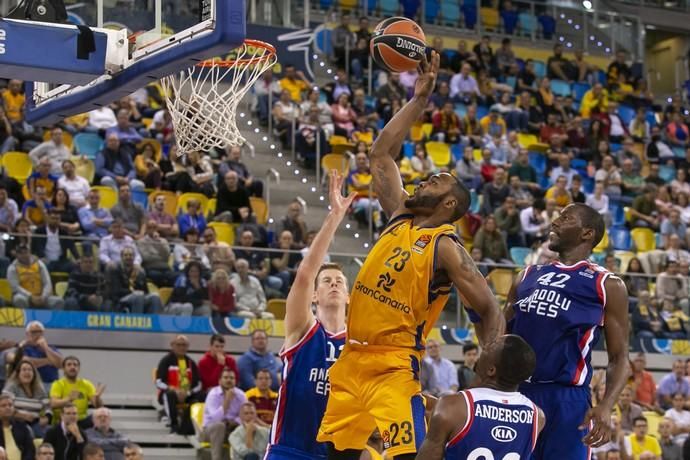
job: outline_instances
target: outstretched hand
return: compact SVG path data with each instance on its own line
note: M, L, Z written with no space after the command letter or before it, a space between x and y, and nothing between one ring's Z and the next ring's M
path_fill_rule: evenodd
M438 52L431 50L431 61L427 60L426 54L423 54L423 57L418 68L419 76L417 79L415 86L415 96L423 98L427 98L430 97L434 90L440 64L440 56Z
M343 176L335 170L330 170L329 191L329 199L332 212L340 216L344 216L347 211L350 207L356 196L356 193L350 193L347 197L343 196L341 192L344 180Z
M591 427L590 431L588 433L583 439L583 443L593 448L600 447L608 442L611 437L610 414L611 411L601 406L596 406L588 410L582 423L579 428L581 430Z

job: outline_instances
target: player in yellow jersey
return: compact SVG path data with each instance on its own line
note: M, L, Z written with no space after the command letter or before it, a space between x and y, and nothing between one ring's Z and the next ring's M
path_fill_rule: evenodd
M481 343L487 343L503 333L505 324L496 300L471 258L458 241L453 223L465 214L470 204L470 192L460 181L448 173L436 174L420 184L412 197L405 192L395 160L407 133L422 113L434 88L439 62L439 54L432 52L430 63L424 60L416 84L414 96L383 129L373 146L370 155L374 191L390 220L361 268L353 286L349 307L346 345L339 359L330 369L331 390L327 407L317 440L329 443L329 460L357 460L373 429L380 431L388 458L399 460L413 459L425 436L424 401L419 380L420 364L425 346L425 339L436 321L454 284L466 306Z

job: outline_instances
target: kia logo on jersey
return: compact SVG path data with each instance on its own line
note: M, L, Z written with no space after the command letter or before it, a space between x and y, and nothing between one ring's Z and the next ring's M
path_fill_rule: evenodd
M499 442L511 442L516 439L517 435L516 430L510 427L504 426L496 426L491 430L491 434L494 439Z

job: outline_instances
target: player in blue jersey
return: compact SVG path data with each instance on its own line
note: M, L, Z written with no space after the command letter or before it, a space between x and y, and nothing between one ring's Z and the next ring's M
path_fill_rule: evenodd
M299 267L287 300L285 322L285 342L280 354L283 361L283 376L266 460L307 460L326 459L326 445L316 442L317 433L326 407L330 386L328 378L328 370L338 357L345 343L345 316L349 295L346 277L337 264L322 264L338 227L354 199L354 194L347 197L341 195L343 178L335 172L330 175L329 193L331 209ZM316 316L312 312L312 303L316 304Z
M535 353L525 340L515 335L503 335L485 347L475 367L476 379L473 383L474 388L440 398L435 407L430 423L428 434L416 458L422 460L529 460L538 436L544 425L544 414L534 403L517 391L520 384L531 375L536 365Z
M536 460L590 460L589 448L604 445L610 438L610 415L629 374L628 351L628 297L626 288L621 279L599 266L588 261L593 249L604 236L605 226L601 215L589 206L575 203L564 208L559 217L553 221L549 235L549 248L559 255L558 261L547 265L529 266L519 274L509 293L505 313L509 331L524 338L536 352L537 364L531 378L520 387L520 391L538 405L545 412L546 424L532 457ZM589 384L592 376L591 353L598 340L602 327L605 336L608 359L605 396L596 407L592 408Z

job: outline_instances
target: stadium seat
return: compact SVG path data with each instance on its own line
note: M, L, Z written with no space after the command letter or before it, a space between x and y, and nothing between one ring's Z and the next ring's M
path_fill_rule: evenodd
M593 250L594 253L603 253L607 251L610 244L609 241L608 228L604 233L602 239L599 243Z
M7 175L17 180L20 184L24 184L32 172L33 166L32 160L30 158L27 153L10 151L2 154L2 165Z
M514 76L506 76L505 80L505 84L507 85L511 88L515 88L517 83L517 78Z
M591 89L590 85L586 83L581 83L577 82L573 84L573 90L574 100L578 102L580 102L582 99L585 93Z
M575 158L573 159L572 159L570 164L572 168L579 170L582 170L587 168L587 161L581 158Z
M424 0L424 14L426 22L433 24L436 20L439 14L440 6L438 0Z
M646 121L650 124L650 128L656 126L658 123L656 114L652 111L647 111L646 116Z
M648 425L648 434L651 436L658 437L658 429L659 425L663 418L663 416L653 411L644 411L643 416L647 419Z
M360 8L363 12L366 5L366 10L368 15L374 13L376 9L376 0L360 0L359 5Z
M552 16L545 14L538 16L538 21L541 26L542 35L545 40L551 40L556 30L556 20Z
M664 241L662 236L661 233L655 232L655 240L656 248L664 248Z
M448 166L451 162L452 157L450 148L448 144L441 142L427 142L426 145L427 152L429 156L437 167L444 167Z
M146 129L150 129L153 123L153 118L145 117L141 119L141 122Z
M95 176L95 167L94 163L91 159L82 157L72 157L71 159L75 166L75 173L79 176L85 178L89 183L93 183Z
M97 155L99 151L103 148L103 139L95 133L79 133L74 138L74 145L76 154L86 157L93 160Z
M63 130L62 135L62 141L65 146L72 152L73 146L73 137L71 133ZM45 130L43 136L43 141L47 141L51 140L52 135L51 130Z
M380 12L382 16L395 16L399 14L400 4L398 0L379 0L378 4Z
M504 33L510 35L514 33L518 23L518 15L517 11L513 10L505 10L500 12L500 16L502 23Z
M529 147L535 144L536 144L540 143L536 135L532 134L518 133L518 142L520 146L520 147L529 149Z
M159 297L163 306L167 305L171 296L173 289L174 288L168 287L162 287L158 289L158 291Z
M258 223L262 225L266 225L268 221L269 212L268 205L263 198L254 197L250 197L250 204L253 212L256 217Z
M285 318L286 310L286 299L270 299L267 303L267 307L266 311L271 312L275 317L275 319L283 320Z
M595 184L594 178L587 176L583 176L585 177L582 177L583 182L583 186L584 192L588 194L592 194L594 192Z
M538 28L537 22L534 16L526 12L518 14L519 29L520 33L525 36L531 36L533 32L537 33L536 32Z
M458 144L450 144L450 148L453 162L454 161L458 161L457 160L463 157L463 151L462 147Z
M521 247L515 246L510 249L510 254L511 258L516 265L523 266L525 265L525 260L530 253L531 253L531 249L526 247Z
M216 198L212 198L208 200L207 207L205 211L205 212L207 216L215 216L217 204L217 200Z
M479 213L479 211L481 206L480 197L475 190L470 190L471 196L471 201L469 209L471 213L475 214Z
M116 205L119 202L118 193L115 189L107 186L93 186L91 190L97 190L100 194L100 207L104 208L109 209Z
M534 167L538 174L544 174L546 167L546 157L544 154L537 152L529 152L529 162L532 167Z
M481 7L480 10L480 16L482 23L482 30L490 30L498 33L500 22L499 14L497 9L492 7Z
M197 438L202 434L203 428L204 403L195 403L190 406L190 414L193 425ZM210 447L210 444L207 442L201 442L199 447L204 448Z
M357 6L357 0L340 0L338 1L340 9L345 10L356 10Z
M461 118L465 117L467 112L467 108L465 104L460 103L456 103L454 107L454 110L457 115Z
M656 239L654 233L651 229L647 228L633 228L630 232L631 237L635 248L637 252L647 252L656 249Z
M331 148L331 152L335 154L344 154L348 152L354 153L356 148L354 144L346 143L344 144L340 144L332 145Z
M433 125L430 123L424 123L421 128L422 130L423 135L428 139L429 139L433 131Z
M659 172L659 177L665 181L665 182L669 183L674 180L676 173L676 169L673 167L666 165L660 165Z
M684 148L680 147L672 147L672 151L673 151L675 157L678 158L684 159L685 157L685 152Z
M632 259L638 256L635 253L630 251L621 251L617 250L614 254L617 259L619 260L621 273L627 272L627 269L631 259Z
M481 163L483 159L482 156L482 150L480 149L473 149L473 158L475 162Z
M509 269L499 268L491 271L486 278L492 285L496 295L503 297L507 297L511 287L515 273L513 270Z
M68 286L67 282L62 281L55 284L55 295L59 297L64 298L65 295L67 291Z
M480 120L489 114L489 110L488 106L478 105L476 109L476 120Z
M404 16L410 19L416 19L416 17L420 7L420 0L400 0L399 3L403 10L403 16Z
M340 144L349 144L349 142L347 138L343 136L338 135L334 135L330 137L329 142L331 146L337 145Z
M132 201L136 204L137 204L141 205L144 210L146 210L148 205L148 194L146 191L142 190L132 190L131 193L132 197Z
M536 74L538 78L542 78L547 75L546 74L546 64L542 61L538 60L534 60L533 62L535 74Z
M172 216L176 216L177 212L177 197L176 193L169 191L158 190L149 194L148 201L149 199L149 208L151 208L157 196L161 195L165 196L165 204L164 211Z
M619 105L617 112L626 127L627 127L635 116L635 109L626 105Z
M451 1L442 1L440 6L441 14L440 21L442 25L447 25L453 27L458 27L460 19L460 8L457 2Z
M415 144L412 142L407 141L403 143L403 153L405 157L410 158L414 155L415 151Z
M409 136L411 141L416 142L420 142L423 138L422 123L416 123L411 126Z
M187 210L187 205L189 201L195 199L200 202L201 206L201 210L205 210L207 206L208 201L208 197L200 193L184 193L177 197L177 208L175 216L180 213L185 213Z
M6 305L10 305L12 302L12 290L8 280L4 278L0 280L0 297L4 300Z
M590 256L590 260L594 262L595 264L599 265L603 265L605 261L606 256L606 252L600 252L598 253L594 253Z
M235 227L231 224L223 222L214 222L208 222L208 227L214 228L218 240L232 246L235 242Z
M407 184L403 186L405 190L410 196L414 194L416 190L417 186L413 184Z
M630 233L627 229L619 227L615 227L610 229L609 230L609 237L615 250L626 251L630 251L632 244Z
M323 171L323 182L325 183L326 179L328 175L331 170L336 170L344 177L348 175L350 165L347 156L339 154L327 154L321 158L321 167Z
M478 16L477 6L474 4L468 4L468 2L463 2L463 4L460 9L461 9L464 20L464 27L468 29L474 29L476 25Z
M609 211L611 215L612 219L612 224L614 227L623 226L625 225L625 213L624 208L616 204L609 204Z
M550 86L552 91L555 95L559 95L565 97L570 96L572 92L571 89L570 84L565 81L560 80L556 79L550 80Z
M354 132L353 135L353 141L358 142L364 142L368 145L372 144L374 140L374 133L370 131L366 131L368 132Z

